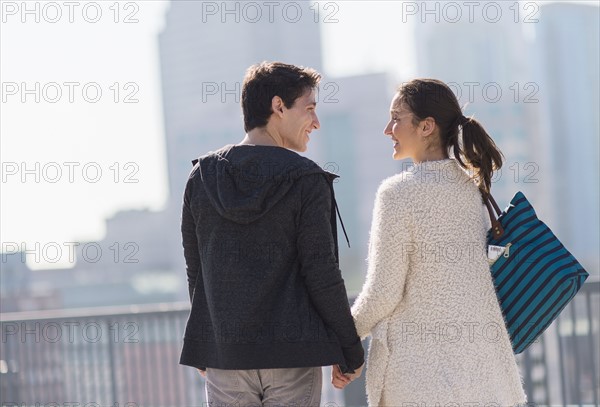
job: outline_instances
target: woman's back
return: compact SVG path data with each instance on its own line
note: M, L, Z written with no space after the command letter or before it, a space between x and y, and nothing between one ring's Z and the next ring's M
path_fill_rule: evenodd
M508 406L526 402L521 379L493 284L486 251L486 234L490 224L479 190L489 193L493 172L503 166L502 154L480 123L463 115L457 99L450 88L438 79L415 79L400 86L390 105L390 118L383 133L392 140L394 160L410 158L415 164L411 169L383 181L377 193L372 220L366 281L352 308L358 334L362 338L371 335L372 339L368 356L366 377L369 406L429 405L487 405ZM343 381L334 374L334 385Z
M364 336L364 326L370 312L363 307L367 302L380 309L392 306L392 312L377 322L372 331L373 337L367 374L370 405L400 405L411 402L448 403L478 402L485 404L511 405L525 400L519 374L493 285L486 254L486 233L489 221L476 185L453 158L439 161L421 162L405 172L384 180L378 194L380 212L375 213L385 225L385 235L372 237L369 267L380 267L378 272L387 276L371 282L371 290L364 290L353 309L360 335Z
M481 200L481 196L475 183L453 158L444 160L420 163L398 177L397 183L398 193L406 196L407 207L398 208L400 215L408 217L407 222L412 225L411 236L407 239L403 237L405 249L399 254L411 260L403 298L404 307L426 305L426 313L435 312L448 317L458 318L480 311L469 308L469 297L489 296L494 293L486 255L486 233L489 221ZM398 229L398 234L406 233ZM421 312L418 307L414 312Z

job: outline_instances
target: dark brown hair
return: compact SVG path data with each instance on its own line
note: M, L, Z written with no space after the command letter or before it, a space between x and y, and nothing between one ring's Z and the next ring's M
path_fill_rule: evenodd
M479 122L472 118L464 117L456 97L450 88L443 82L435 79L415 79L398 87L399 102L407 107L413 114L413 124L417 124L428 117L433 117L440 131L440 142L444 152L449 153L451 149L454 157L462 167L472 172L481 190L490 193L492 173L501 168L503 161L503 155L494 142ZM459 137L459 126L462 126L462 137Z
M301 97L304 93L317 87L322 76L313 69L296 66L279 62L263 62L248 68L243 82L241 103L244 119L244 127L246 132L258 127L262 127L266 125L272 113L271 104L274 96L280 96L286 108L291 108L297 98Z

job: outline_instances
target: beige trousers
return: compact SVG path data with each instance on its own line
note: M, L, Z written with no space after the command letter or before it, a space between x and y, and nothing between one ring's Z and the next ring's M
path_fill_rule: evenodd
M254 370L226 370L207 368L206 375L206 393L207 407L318 407L321 401L322 367L310 367L308 368L262 369Z

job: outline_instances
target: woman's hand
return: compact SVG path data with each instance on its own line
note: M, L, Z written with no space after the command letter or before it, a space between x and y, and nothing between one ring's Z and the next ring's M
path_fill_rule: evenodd
M347 376L342 373L339 367L339 365L333 365L332 368L332 382L333 386L337 389L344 389L351 381L351 379Z
M335 388L339 389L343 389L349 384L361 376L364 367L364 363L357 369L356 369L354 373L350 374L343 374L340 369L339 365L332 366L332 383Z
M350 374L343 374L340 369L338 365L332 366L332 382L333 386L337 389L343 389L349 384L361 376L364 367L364 363L357 369L356 369L354 373Z
M361 365L358 369L357 368L353 374L347 374L351 381L358 379L361 375L364 367L364 362L363 365Z

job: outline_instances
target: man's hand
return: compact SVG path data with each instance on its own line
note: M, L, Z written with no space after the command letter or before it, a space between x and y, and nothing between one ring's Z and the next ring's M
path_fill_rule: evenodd
M202 377L206 378L206 372L205 370L197 369Z
M358 378L359 378L362 373L363 367L364 369L364 364L354 371L356 372L352 374L343 374L340 369L338 365L332 366L332 382L333 386L337 389L344 389L349 383Z
M358 369L357 368L353 374L347 374L349 377L351 381L358 379L361 375L364 367L364 362Z
M332 368L332 382L333 386L337 389L342 389L346 387L351 381L349 377L348 377L342 373L339 367L339 365L333 365Z

